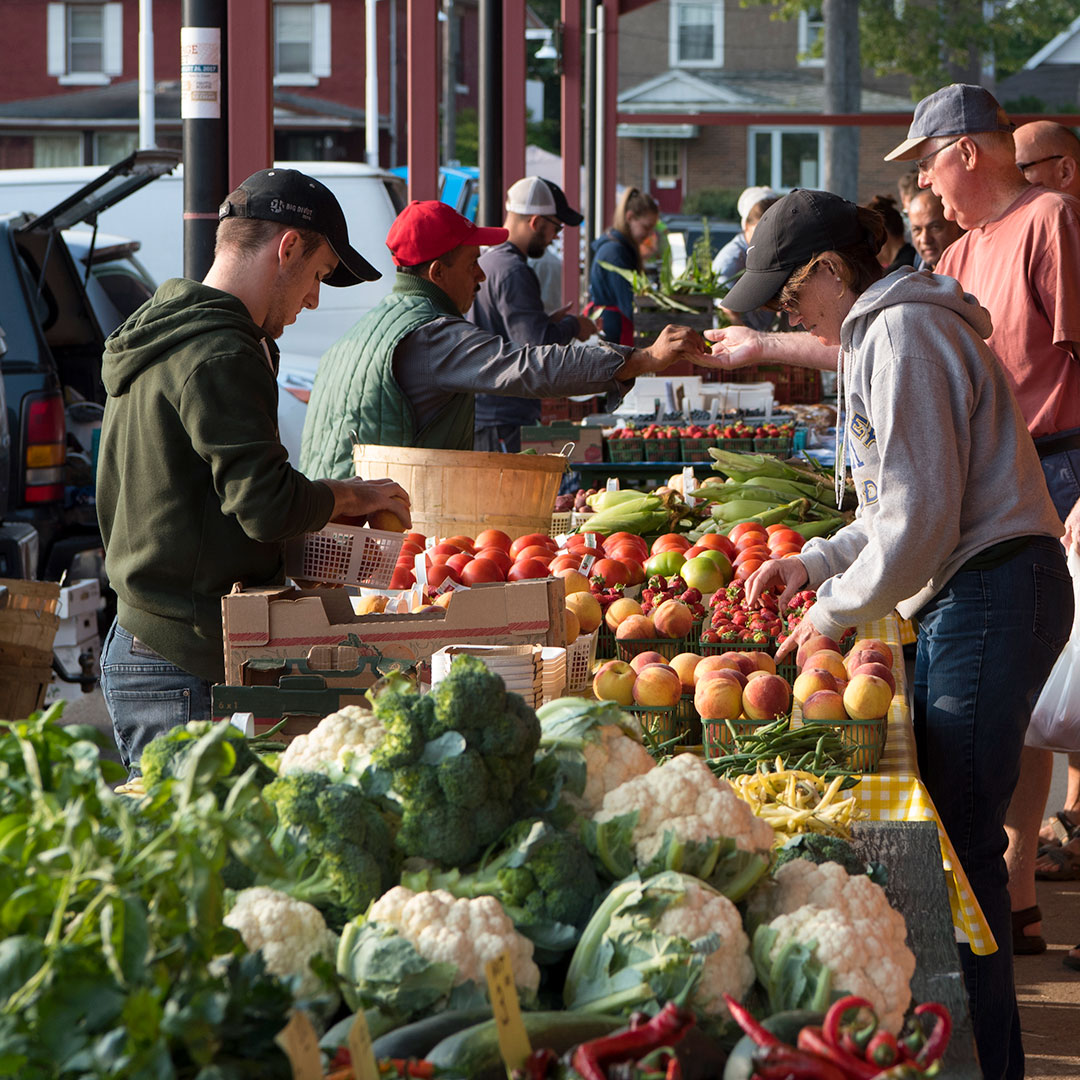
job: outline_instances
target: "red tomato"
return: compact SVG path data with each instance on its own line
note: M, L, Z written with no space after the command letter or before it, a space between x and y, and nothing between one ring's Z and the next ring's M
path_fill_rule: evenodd
M763 542L768 535L764 526L757 522L743 522L734 526L728 534L728 538L733 544L737 544L738 539L746 532L760 532Z
M648 545L641 536L624 531L620 531L607 537L603 544L606 553L611 554L613 547L628 545L639 549L642 557L639 561L643 561L649 553Z
M592 547L599 553L604 549L604 538L602 534L588 531L572 534L567 537L565 546L569 550L580 550Z
M435 565L445 565L451 556L451 553L441 552L440 553L428 554L425 559L426 565L430 566ZM462 553L454 550L453 554L460 554Z
M513 564L513 561L507 552L501 548L495 547L487 547L478 550L477 554L477 558L482 558L495 563L501 570L504 575L507 573Z
M581 555L569 552L565 552L555 557L549 564L549 569L553 574L563 569L572 569L577 570L580 566L582 559Z
M618 545L609 549L605 549L604 556L623 562L632 561L643 564L648 557L647 551L643 552L629 545Z
M788 527L782 523L775 523L766 527L766 532L771 536L775 532L786 529Z
M470 553L474 553L476 549L474 543L473 538L465 535L456 535L445 539L445 543L453 544L463 551Z
M446 563L441 565L435 565L428 569L427 574L429 588L436 588L448 579L460 584L460 574Z
M622 562L609 558L600 558L593 566L590 572L590 577L598 576L602 578L606 587L610 588L617 584L628 585L629 574L627 568Z
M531 559L535 559L541 561L546 565L555 558L554 551L543 545L532 545L520 549L514 556L515 562Z
M451 555L459 553L463 550L459 545L450 543L446 540L435 545L428 551L431 556L442 554Z
M542 545L549 548L553 552L557 551L557 544L549 536L542 534L530 534L517 538L510 544L509 553L512 559L516 559L517 555L524 548L536 545Z
M737 567L735 574L736 581L745 582L751 573L763 564L762 560L751 559Z
M688 560L697 556L708 550L713 550L699 543L683 552Z
M802 548L802 544L789 544L781 543L772 546L770 550L772 557L779 558L789 554L799 554Z
M668 550L679 550L685 552L692 544L684 535L675 533L668 533L660 536L655 540L650 550L651 554L656 554L661 551Z
M757 547L749 547L740 551L736 556L732 564L736 568L741 566L750 561L766 561L769 557L769 551L763 546Z
M402 543L401 555L407 555L411 556L420 553L424 550L422 546L408 542Z
M503 531L496 529L488 529L480 532L475 539L474 545L478 553L482 548L496 547L508 553L512 542L510 537Z
M526 560L515 561L507 575L507 581L517 581L526 579L541 578L549 576L549 570L546 564L536 559L524 559Z
M698 541L698 545L709 548L722 551L730 559L734 557L735 551L734 543L728 537L713 533L707 533L702 535Z
M417 544L422 550L426 542L426 535L416 532L407 532L404 538L405 542Z
M803 537L796 531L787 527L783 527L775 532L770 534L768 542L769 546L773 547L781 543L796 544L800 546L804 543Z
M465 567L473 560L473 556L466 552L459 552L458 554L450 556L447 560L445 565L451 567L460 575Z
M627 585L631 586L642 584L646 581L645 571L642 563L634 559L623 558L619 560L627 569L628 576Z
M505 572L494 562L485 558L477 557L469 562L461 571L461 580L463 584L470 586L485 582L501 582L506 580Z
M415 582L415 576L412 571L398 566L393 573L388 587L391 589L403 589L410 588Z

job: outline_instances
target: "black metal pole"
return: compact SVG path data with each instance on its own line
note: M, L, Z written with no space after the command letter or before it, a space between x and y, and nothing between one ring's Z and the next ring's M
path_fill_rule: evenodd
M181 103L184 173L184 275L197 281L204 278L212 263L219 205L229 192L226 57L227 0L182 0L181 59Z
M602 231L602 223L597 220L597 215L602 213L602 207L595 207L594 182L596 166L595 123L596 93L596 9L595 0L586 0L583 41L584 46L583 95L584 102L582 131L583 161L585 172L585 182L583 192L586 234L585 256L583 271L586 291L592 260L592 240Z
M502 131L503 121L502 98L502 17L500 0L479 0L479 84L478 107L478 165L479 173L477 221L480 225L492 227L502 225L504 197L502 174Z

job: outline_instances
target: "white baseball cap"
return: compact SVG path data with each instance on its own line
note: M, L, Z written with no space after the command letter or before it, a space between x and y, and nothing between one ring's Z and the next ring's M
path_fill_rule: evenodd
M565 225L577 227L583 220L583 215L569 206L565 195L559 186L540 177L527 177L514 183L508 190L505 207L507 211L525 216L538 215L550 215L555 217Z
M767 199L780 198L780 193L768 186L753 186L745 189L738 198L737 209L741 223L745 229L747 217L750 211L757 203Z

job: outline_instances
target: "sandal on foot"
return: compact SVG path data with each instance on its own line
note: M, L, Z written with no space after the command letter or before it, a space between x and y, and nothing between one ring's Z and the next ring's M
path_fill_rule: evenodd
M1047 947L1046 941L1042 935L1029 935L1024 932L1027 926L1041 922L1042 914L1038 904L1024 909L1011 912L1013 950L1013 955L1036 955L1045 952Z
M1053 863L1053 869L1036 867L1034 874L1037 880L1050 881L1068 881L1080 879L1080 854L1065 847L1047 849L1041 853L1040 858Z
M1075 953L1080 953L1080 945L1078 945L1063 956L1063 965L1070 969L1080 971L1080 955L1072 955Z
M1080 820L1074 820L1066 810L1062 809L1052 817L1043 822L1039 832L1040 847L1046 847L1051 848L1061 846L1080 834Z

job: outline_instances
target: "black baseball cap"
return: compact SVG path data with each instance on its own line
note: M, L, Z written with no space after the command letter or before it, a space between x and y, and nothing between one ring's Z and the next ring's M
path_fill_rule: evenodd
M724 307L737 312L750 311L761 307L775 298L793 272L806 264L817 254L851 245L862 239L871 242L858 220L858 206L826 191L796 189L767 209L756 226L747 253L745 271L721 302Z
M255 173L242 182L238 190L246 193L246 201L233 201L228 199L219 206L218 221L231 217L265 220L313 231L323 236L339 260L338 266L323 280L326 285L344 287L378 279L383 275L350 246L344 213L332 192L319 181L295 169L269 168Z

